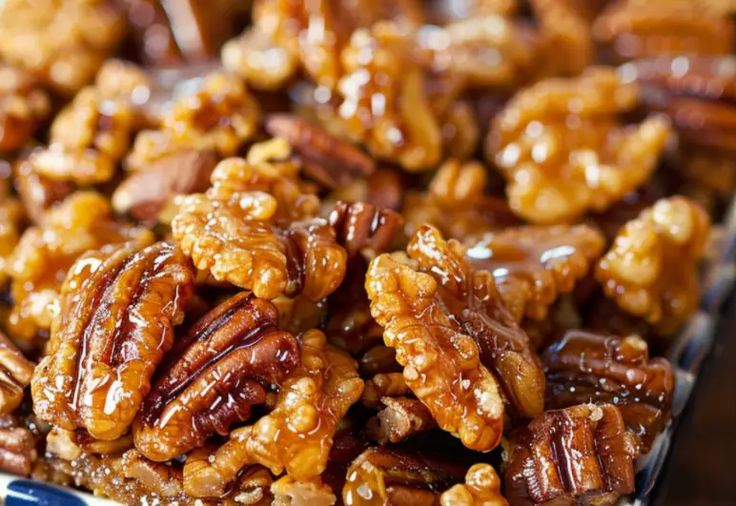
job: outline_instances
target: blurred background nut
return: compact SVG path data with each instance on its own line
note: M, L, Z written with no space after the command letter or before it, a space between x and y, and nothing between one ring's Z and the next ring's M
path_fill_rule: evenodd
M10 414L20 405L23 399L25 389L30 383L35 363L28 360L18 348L2 333L0 333L0 414Z
M34 134L36 130L49 113L50 105L47 94L42 90L31 76L22 68L6 64L0 62L0 155L19 149Z
M14 474L25 476L30 475L34 464L38 457L36 446L36 436L16 418L6 415L0 415L0 470Z
M41 175L37 173L29 159L29 153L25 152L13 163L13 170L15 189L28 219L35 225L40 225L47 210L62 201L77 189L77 185L70 181L56 181Z

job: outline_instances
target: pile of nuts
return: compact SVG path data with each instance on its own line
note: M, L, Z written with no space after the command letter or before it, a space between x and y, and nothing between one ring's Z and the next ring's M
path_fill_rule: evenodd
M8 0L0 3L0 470L75 487L128 504L504 506L534 504L612 504L635 492L635 468L670 422L676 375L659 350L694 316L700 299L699 268L724 204L736 192L736 74L734 18L727 2L691 0L471 0L362 0L169 2L149 0Z

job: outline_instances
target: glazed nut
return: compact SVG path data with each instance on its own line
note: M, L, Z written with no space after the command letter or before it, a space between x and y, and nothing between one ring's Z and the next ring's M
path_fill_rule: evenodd
M48 96L38 85L31 75L19 67L0 63L0 108L0 153L7 153L19 149L34 133L41 123L49 113L50 105Z
M127 245L88 252L73 265L61 291L61 309L52 331L47 355L35 370L31 385L35 412L40 419L68 430L85 429L96 439L114 440L127 431L149 390L153 372L173 343L173 326L183 321L183 309L192 294L193 270L181 251L171 244L160 242L144 248Z
M278 315L275 307L267 301L242 292L220 304L196 323L170 354L170 365L164 368L143 404L133 429L137 449L149 459L163 462L202 446L214 434L227 435L231 424L249 419L252 406L264 403L271 385L280 385L297 365L299 357L298 343L291 334L277 329Z
M36 439L30 431L30 430L24 427L15 426L0 429L0 470L11 473L24 476L30 475L34 463L37 457L36 444Z
M330 224L336 231L338 242L346 249L349 259L359 254L369 259L388 250L392 242L400 229L402 222L402 216L390 209L381 209L372 204L359 202L349 203L339 201L335 206L329 217Z
M181 470L165 464L151 461L145 458L142 454L133 448L122 455L122 468L123 476L136 481L147 490L164 498L182 496L182 481Z
M505 493L511 504L521 504L525 502L543 503L549 500L572 504L584 498L597 504L614 505L622 495L634 492L634 462L638 454L636 439L626 428L618 408L610 404L596 405L582 404L562 410L545 412L511 437L512 448L505 476Z
M270 490L273 497L273 506L305 506L309 505L320 506L333 506L336 502L336 498L331 488L322 483L318 479L302 481L298 481L288 476L284 476L272 484Z
M27 359L23 354L4 334L0 333L0 414L9 414L15 410L23 400L24 388L30 384L35 364Z
M508 506L508 503L501 493L501 481L493 467L488 464L474 464L467 472L465 478L465 482L454 486L442 493L439 500L440 506Z
M437 424L427 407L418 400L405 397L382 397L381 402L384 406L377 415L367 422L367 433L370 438L381 444L396 443L402 442L410 437L436 428Z

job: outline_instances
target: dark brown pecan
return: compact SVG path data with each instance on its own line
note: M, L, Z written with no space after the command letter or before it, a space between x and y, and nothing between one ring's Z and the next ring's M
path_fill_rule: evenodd
M132 173L118 186L112 198L113 207L120 214L128 213L135 219L150 223L158 220L162 211L166 211L176 195L186 194L205 191L209 186L211 174L217 162L217 157L213 151L182 150L157 160L147 167Z
M29 429L25 427L18 426L17 422L12 421L8 418L2 420L2 428L0 428L0 470L11 473L25 476L29 475L32 469L32 465L37 458L36 443L36 439Z
M231 424L248 420L252 406L264 403L270 385L279 385L298 364L299 350L297 340L289 333L278 329L278 312L270 302L243 292L222 303L197 322L171 353L172 361L164 370L145 401L134 426L135 446L147 457L156 461L166 461L203 445L212 434L227 435Z
M428 408L417 399L402 397L382 397L381 402L385 407L374 417L368 421L367 430L370 438L382 444L401 442L414 435L436 428L437 424Z
M345 506L356 506L406 504L417 506L430 506L438 503L439 492L462 480L464 476L464 468L447 462L439 462L399 450L380 447L368 448L356 458L348 469L346 483L341 493Z
M183 321L183 310L192 293L193 270L180 249L168 243L160 242L141 249L129 245L88 252L73 265L61 290L61 315L54 321L47 355L35 370L31 386L35 413L43 420L68 430L84 428L96 439L115 440L128 429L150 388L150 379L155 369L171 346L174 338L173 326Z
M562 408L585 402L617 404L627 426L641 439L645 452L655 435L661 431L669 417L674 386L674 376L669 362L663 358L649 358L647 343L637 336L623 337L599 335L581 331L570 331L558 342L549 347L542 355L547 381L546 406L555 409Z
M350 259L361 253L369 259L388 250L394 238L400 229L403 220L399 214L390 209L382 209L372 204L360 202L350 203L339 201L336 205L329 218L330 223L336 230L338 241L346 250Z
M609 404L599 406L583 404L562 410L548 411L536 418L526 427L512 434L510 441L512 446L505 476L505 494L512 505L547 503L549 501L562 505L584 504L614 505L621 495L634 492L634 461L638 453L636 439L626 428L618 408Z
M30 383L35 365L34 363L26 359L22 352L0 331L0 414L9 414L17 408L23 400L24 390Z
M292 147L301 159L304 173L318 182L328 188L336 188L349 183L354 179L369 177L375 170L375 161L358 148L346 141L337 138L316 125L296 116L285 114L273 114L265 120L265 128L271 135L285 139Z

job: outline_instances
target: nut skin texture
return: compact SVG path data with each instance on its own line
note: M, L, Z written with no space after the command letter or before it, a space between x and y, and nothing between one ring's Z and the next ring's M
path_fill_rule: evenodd
M12 413L22 402L25 389L30 383L35 365L35 363L25 358L22 352L4 334L0 332L0 415L4 415Z
M605 295L616 302L619 307L629 313L643 318L661 333L666 335L676 331L697 308L699 293L697 262L703 251L710 228L709 218L699 205L683 197L677 196L657 201L621 229L610 249L597 265L596 279L602 285Z
M189 195L181 198L179 211L172 222L172 233L186 254L191 256L197 268L208 271L218 280L223 280L252 291L259 297L271 299L281 294L293 296L299 293L312 300L318 300L335 290L344 277L347 256L345 250L337 244L334 230L325 220L314 217L318 210L318 201L315 195L302 193L302 186L296 175L297 167L287 162L281 163L260 162L250 163L240 159L230 158L219 163L212 174L212 186L206 193Z
M150 389L150 380L156 367L173 344L173 326L183 321L183 309L191 296L193 283L193 270L181 251L171 244L160 242L144 248L125 246L86 253L72 267L61 291L61 312L52 329L48 352L35 371L31 385L35 412L40 419L68 430L83 428L93 437L104 440L115 440L128 429Z
M481 241L467 249L466 256L473 267L491 272L502 299L519 323L524 316L537 321L547 318L549 306L562 294L571 292L578 280L586 275L603 251L605 238L594 228L584 225L569 226L558 225L549 227L529 226L505 229L485 235Z
M634 461L638 454L635 436L627 431L618 408L609 404L598 406L582 404L564 410L548 411L536 418L526 427L512 433L510 440L512 446L505 475L505 495L511 505L550 503L563 505L586 504L614 505L622 495L634 492Z
M318 476L324 471L338 424L352 404L358 400L363 390L363 382L357 374L357 363L346 354L330 345L321 331L311 330L301 335L301 363L283 383L273 410L253 424L232 431L229 440L213 453L203 450L190 453L184 468L185 491L194 497L217 497L226 492L227 487L244 467L253 464L263 465L276 475L286 471L294 480L307 480Z
M632 109L636 102L636 85L622 83L612 68L590 67L580 77L568 79L553 78L542 81L517 93L494 119L486 144L486 157L494 162L508 181L507 194L511 208L520 216L536 224L549 224L573 221L588 210L602 211L645 182L653 171L670 132L669 123L665 117L651 116L636 126L622 127L616 116Z
M202 446L212 434L227 435L231 424L247 420L250 415L251 406L264 403L270 385L280 385L298 363L299 353L297 340L287 332L278 330L278 312L270 302L242 293L223 302L197 322L185 337L177 343L169 355L170 365L164 368L143 404L133 429L136 448L149 459L163 462Z
M559 409L582 403L610 403L617 406L627 426L641 440L640 449L645 454L656 435L663 429L669 418L675 381L671 365L665 358L649 358L647 343L637 336L620 337L599 335L581 331L570 331L558 342L550 346L541 356L545 369L547 383L546 408Z
M455 241L445 242L437 230L428 225L419 229L407 247L408 259L401 254L381 255L371 263L366 278L366 287L371 303L372 316L384 327L384 340L387 345L396 348L396 359L404 368L404 380L414 393L431 411L440 427L456 436L469 448L482 451L491 449L498 444L503 430L504 402L508 402L514 416L531 417L541 412L543 405L544 377L537 357L530 348L528 339L501 301L489 272L472 270L465 258L463 248Z
M441 506L508 506L508 501L500 494L501 482L494 468L488 464L473 464L466 474L465 479L465 483L456 485L441 494L439 502Z
M50 105L48 96L28 73L21 68L15 66L1 63L0 71L0 154L5 154L19 149L33 134L49 113Z

